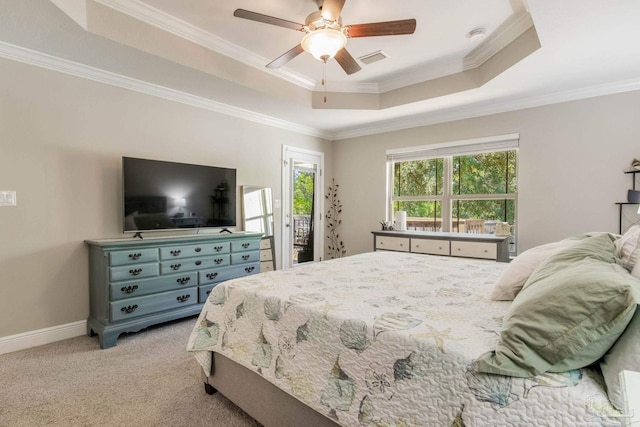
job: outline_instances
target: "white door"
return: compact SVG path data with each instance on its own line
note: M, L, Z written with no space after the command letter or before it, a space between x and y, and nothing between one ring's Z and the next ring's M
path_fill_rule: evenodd
M283 232L282 245L282 268L288 268L308 262L321 261L323 256L323 232L324 228L323 219L323 183L324 153L287 146L283 146L283 177L282 228Z

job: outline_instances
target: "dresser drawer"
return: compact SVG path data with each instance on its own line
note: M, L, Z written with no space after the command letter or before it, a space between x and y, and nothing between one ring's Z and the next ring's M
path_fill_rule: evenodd
M260 265L260 272L274 271L274 265L273 261L267 261L265 262L261 262Z
M419 239L411 238L411 252L418 253L426 254L445 255L450 255L450 242L446 240L424 239Z
M152 278L110 284L110 300L116 300L140 296L194 286L198 284L198 277L197 272L188 273L166 276L160 276Z
M260 252L254 252L238 253L231 253L231 264L239 264L260 261Z
M271 238L263 238L260 242L260 249L262 250L267 249L271 249Z
M271 249L266 249L268 250L261 250L260 253L260 261L272 261L272 253Z
M168 261L162 261L160 264L160 268L161 274L169 274L184 271L189 271L210 268L218 266L222 266L229 265L230 261L228 254L222 254L220 255L215 255L204 258L195 258L179 259Z
M193 257L199 257L220 254L228 254L230 251L230 242L207 242L197 245L181 245L161 247L160 250L160 259L163 260L177 259Z
M185 289L144 296L117 301L110 303L110 320L113 322L124 320L162 311L174 309L198 303L197 286Z
M231 252L238 252L256 250L260 250L260 240L242 240L238 241L231 241Z
M219 283L228 280L254 274L260 272L260 263L253 263L232 267L228 267L206 271L200 271L199 303L204 303L212 289Z
M409 252L410 248L410 239L408 238L393 237L385 236L378 236L376 239L376 249L389 250Z
M199 281L200 285L206 284L215 283L226 280L236 277L241 276L247 274L242 268L242 266L237 266L235 267L227 267L204 270L199 272Z
M198 300L201 304L205 303L209 295L213 289L217 284L218 283L216 283L204 286L200 286L198 289Z
M109 253L109 265L114 266L134 264L153 262L158 261L158 250L154 248L152 249L147 249L124 251L117 251Z
M463 241L451 241L451 256L455 256L475 258L492 259L497 259L497 245L493 243L471 242Z
M151 277L159 275L158 263L146 263L144 264L135 264L126 266L114 267L109 267L109 277L111 282Z

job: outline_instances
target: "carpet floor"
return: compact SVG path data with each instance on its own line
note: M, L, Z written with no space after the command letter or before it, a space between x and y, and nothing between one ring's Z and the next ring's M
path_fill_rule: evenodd
M261 427L258 423L219 393L206 395L200 375L200 368L194 357L186 351L187 340L197 318L193 317L148 328L138 333L120 335L116 346L105 350L100 349L97 337L83 336L16 352L0 355L0 426L172 426L204 426Z

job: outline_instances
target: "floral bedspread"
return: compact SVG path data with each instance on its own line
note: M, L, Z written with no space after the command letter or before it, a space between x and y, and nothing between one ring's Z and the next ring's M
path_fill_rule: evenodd
M590 368L524 379L478 373L472 370L473 359L494 348L501 326L502 317L510 303L488 300L492 286L507 264L489 261L378 251L251 276L222 283L213 289L191 334L188 347L208 374L211 368L210 352L218 352L252 370L301 401L344 426L427 426L618 425L619 414L609 405L600 374Z

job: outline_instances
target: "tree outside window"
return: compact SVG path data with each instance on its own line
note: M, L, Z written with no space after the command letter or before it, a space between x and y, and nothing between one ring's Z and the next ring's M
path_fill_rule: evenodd
M517 150L508 150L473 154L457 155L402 161L394 161L392 165L392 186L393 190L391 200L394 218L396 212L402 210L407 212L407 225L409 229L429 231L473 232L494 233L497 222L507 222L513 226L515 222L517 191ZM512 249L515 249L515 227L512 227Z

